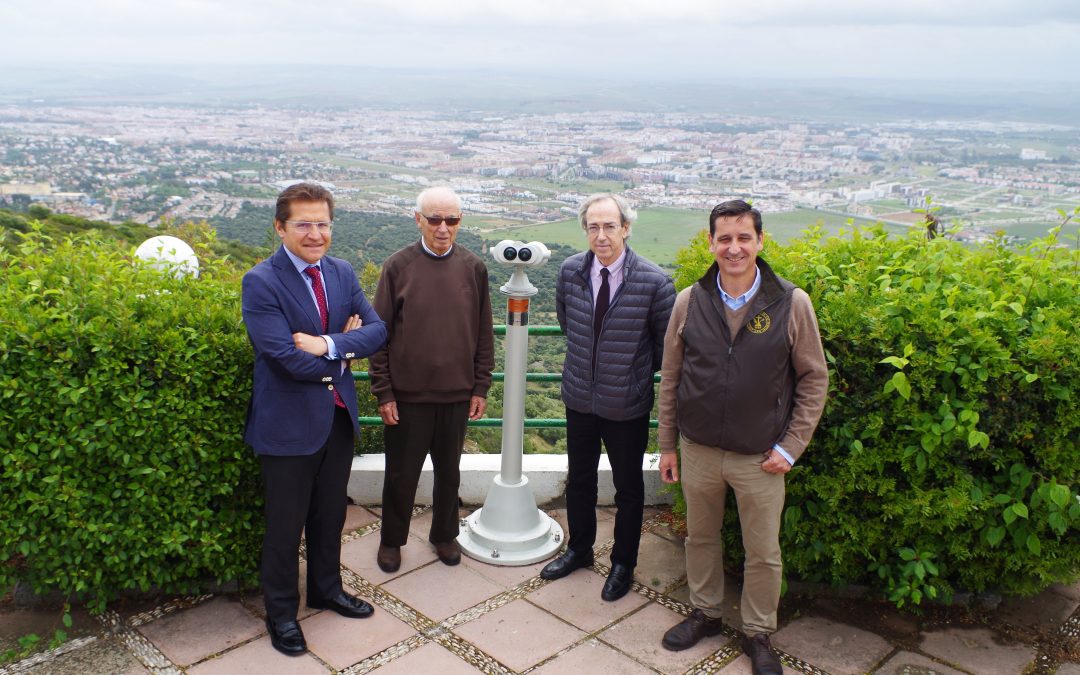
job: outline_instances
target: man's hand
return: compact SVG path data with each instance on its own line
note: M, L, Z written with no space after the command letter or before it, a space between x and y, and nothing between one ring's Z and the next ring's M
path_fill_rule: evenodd
M764 454L765 460L761 466L762 470L768 473L779 474L783 474L789 472L791 467L787 460L774 449L771 449Z
M328 349L326 341L320 336L315 336L303 333L292 334L296 348L300 350L319 357L326 355Z
M469 415L469 419L474 421L479 419L483 416L486 409L486 398L478 396L472 396L470 400Z
M661 479L664 483L674 483L679 481L678 457L676 453L665 453L660 455L659 467L659 471Z
M391 401L379 405L378 410L384 424L388 426L397 425L399 422L399 416L396 401Z
M362 320L358 314L354 314L348 318L341 332L346 333L359 328L362 326Z

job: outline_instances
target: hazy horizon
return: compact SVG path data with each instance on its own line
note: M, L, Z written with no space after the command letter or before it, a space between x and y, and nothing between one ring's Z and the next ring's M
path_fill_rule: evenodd
M163 0L153 3L113 0L84 3L71 0L8 0L2 12L5 34L0 53L6 68L103 64L151 66L273 65L409 69L433 74L476 70L516 76L603 77L620 84L637 79L701 80L732 79L850 79L969 82L979 84L1034 81L1065 84L1080 82L1080 42L1075 39L1080 22L1080 3L1056 0L1025 4L1016 0L956 1L916 0L906 3L851 0L823 0L812 4L790 0L670 0L661 4L646 0L548 0L531 3L461 0L452 4L433 0L345 0L301 3L291 0Z

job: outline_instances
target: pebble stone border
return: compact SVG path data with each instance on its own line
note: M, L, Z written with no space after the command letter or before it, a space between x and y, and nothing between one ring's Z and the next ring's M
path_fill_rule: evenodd
M87 636L66 642L55 649L35 654L20 661L0 668L0 675L6 675L24 672L40 664L49 662L58 657L90 645L98 641L98 636Z

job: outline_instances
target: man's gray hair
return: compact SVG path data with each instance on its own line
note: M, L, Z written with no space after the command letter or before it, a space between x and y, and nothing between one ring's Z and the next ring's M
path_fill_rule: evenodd
M628 230L626 239L630 237L632 224L637 218L637 211L631 207L625 198L620 195L613 193L598 193L589 196L579 207L579 220L583 230L587 229L586 215L589 208L598 202L609 199L615 203L620 213L621 222Z
M462 206L461 199L451 187L447 186L434 186L425 189L418 194L413 212L423 215L423 209L424 203L428 197L439 195L444 195L452 197L459 212L462 210Z

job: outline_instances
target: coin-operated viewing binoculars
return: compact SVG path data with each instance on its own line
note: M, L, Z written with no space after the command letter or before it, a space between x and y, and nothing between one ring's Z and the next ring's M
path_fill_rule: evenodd
M491 252L494 259L500 263L514 265L514 269L510 280L499 289L512 298L519 297L527 298L535 294L537 290L528 280L525 270L525 266L538 266L544 264L550 257L550 251L543 243L535 241L527 243L511 240L503 240L492 247ZM525 320L527 322L527 314Z
M543 243L503 240L490 249L493 257L499 263L513 265L511 279L499 289L508 296L503 409L501 468L489 490L483 507L462 521L458 540L464 553L475 559L498 565L527 565L550 557L559 549L562 538L562 528L537 506L526 476L522 476L525 376L528 341L528 320L529 298L539 292L528 280L525 268L544 264L550 257L550 250Z

